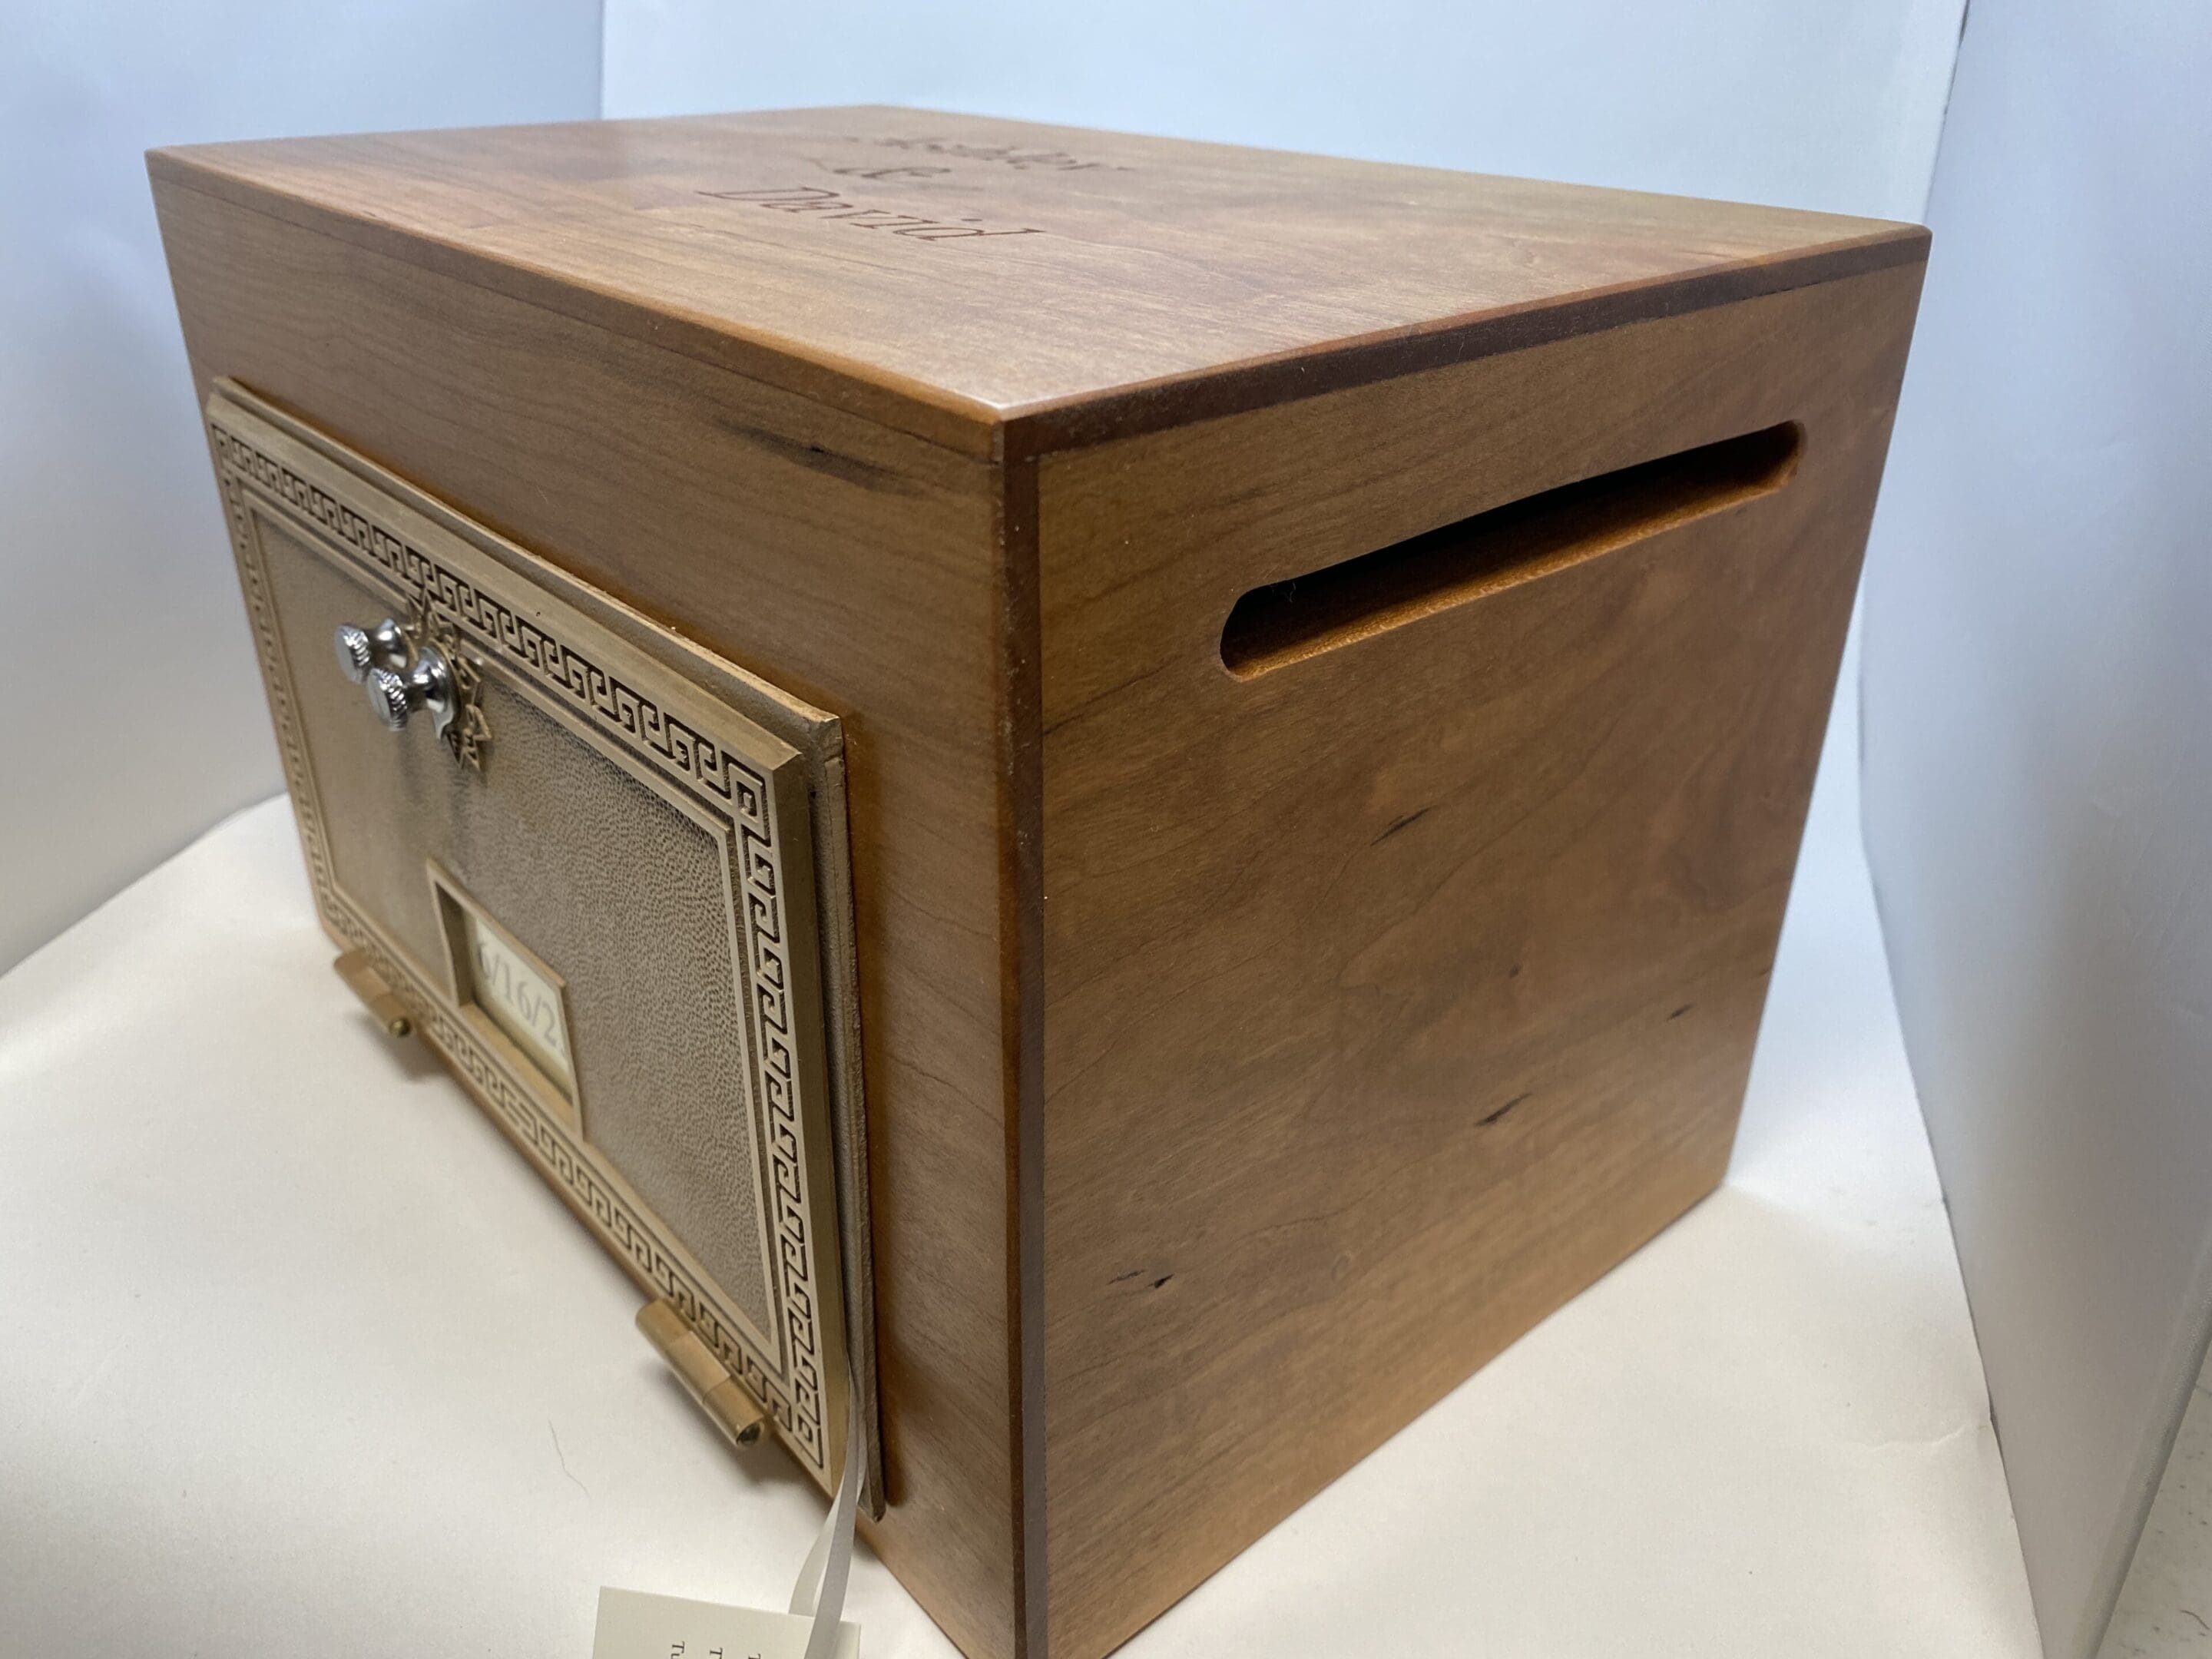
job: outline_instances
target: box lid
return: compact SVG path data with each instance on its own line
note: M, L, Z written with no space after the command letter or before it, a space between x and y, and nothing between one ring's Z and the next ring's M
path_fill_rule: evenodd
M1924 258L1926 232L1886 222L886 107L867 106L197 146L153 153L156 183L192 188L672 348L966 451L1017 455L1119 436L1655 315L1686 311Z

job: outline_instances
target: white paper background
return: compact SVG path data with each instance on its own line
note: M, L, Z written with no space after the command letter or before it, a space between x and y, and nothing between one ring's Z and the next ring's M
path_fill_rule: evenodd
M307 133L590 117L598 111L599 13L592 0L0 0L0 620L7 691L0 698L0 970L229 812L282 787L157 234L142 152L156 145Z
M2110 6L2014 0L1974 12L1929 210L1936 242L1867 586L1867 825L1916 1073L1951 1200L2039 1605L2055 1659L2093 1650L2212 1329L2212 9L2191 0ZM2203 1654L2212 1637L2174 1601L2172 1624ZM2212 1557L2212 1534L2192 1518L2195 1559Z

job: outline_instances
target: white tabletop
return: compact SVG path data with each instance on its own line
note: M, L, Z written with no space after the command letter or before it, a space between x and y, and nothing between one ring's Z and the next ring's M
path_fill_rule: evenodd
M281 799L232 819L0 981L0 1655L507 1655L586 1659L599 1584L781 1607L824 1503L778 1451L731 1452L634 1334L631 1285L418 1045L386 1040L330 971ZM1130 1659L1325 1654L2032 1659L2035 1634L1956 1262L1898 1034L1863 867L1832 833L1795 900L1734 1170L1725 1188L1290 1519L1128 1645ZM869 1659L954 1650L865 1549L848 1603Z

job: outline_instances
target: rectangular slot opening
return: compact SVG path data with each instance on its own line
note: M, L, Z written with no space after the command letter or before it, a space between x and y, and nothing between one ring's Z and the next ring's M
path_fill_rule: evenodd
M429 878L447 944L457 1006L477 1031L524 1079L541 1082L546 1105L571 1127L580 1129L565 981L500 926L434 862L428 866Z
M1540 576L1781 488L1794 471L1802 445L1802 428L1788 422L1558 487L1307 574L1249 591L1233 606L1220 635L1220 659L1231 675L1245 679Z

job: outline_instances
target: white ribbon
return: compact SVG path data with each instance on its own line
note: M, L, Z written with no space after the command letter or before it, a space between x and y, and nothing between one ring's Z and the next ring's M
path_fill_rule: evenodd
M789 1604L789 1613L814 1619L803 1659L834 1659L842 1628L842 1614L853 1553L861 1472L866 1461L862 1438L862 1418L858 1389L848 1382L848 1411L843 1468L834 1500L800 1571Z

